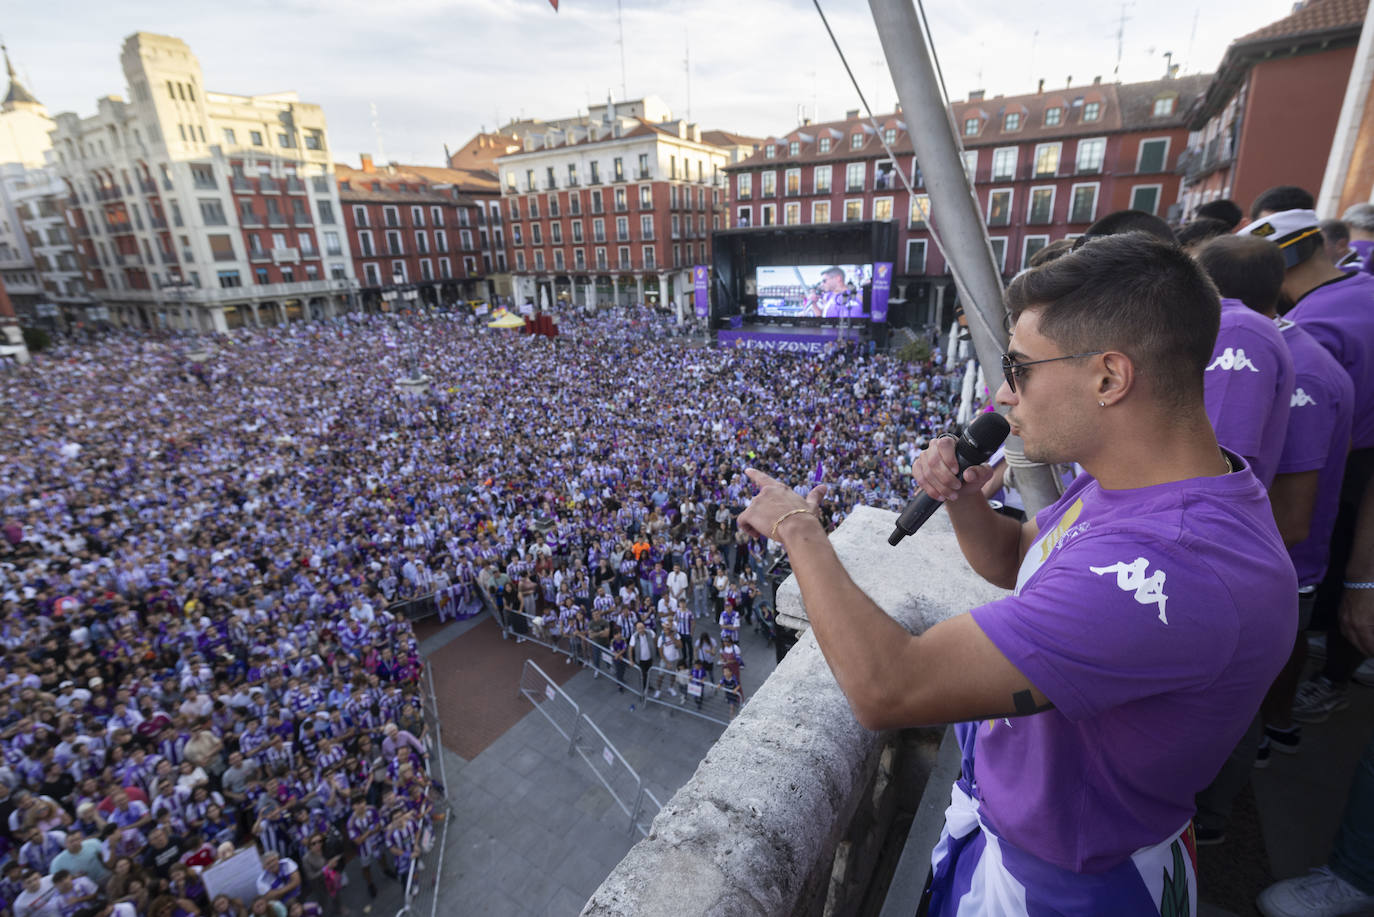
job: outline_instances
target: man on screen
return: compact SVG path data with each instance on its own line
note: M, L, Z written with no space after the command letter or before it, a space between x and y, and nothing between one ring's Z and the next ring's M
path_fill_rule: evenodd
M1193 795L1211 781L1249 724L1296 633L1296 576L1279 537L1265 491L1242 458L1219 447L1205 410L1203 380L1220 320L1219 296L1196 263L1177 247L1137 232L1105 237L1018 278L1006 293L1013 327L997 397L1031 461L1080 463L1085 470L1055 504L1023 524L993 511L980 491L992 473L985 465L959 473L951 440L939 439L913 463L913 476L928 495L945 501L962 551L974 570L1010 594L912 636L850 580L815 515L825 485L804 497L754 468L747 472L760 491L738 520L743 531L783 542L819 645L860 724L873 729L956 722L963 762L934 862L930 914L1147 915L1197 913Z
M862 314L862 298L847 285L845 271L839 267L832 267L823 272L821 280L821 296L815 312L823 318L858 317Z

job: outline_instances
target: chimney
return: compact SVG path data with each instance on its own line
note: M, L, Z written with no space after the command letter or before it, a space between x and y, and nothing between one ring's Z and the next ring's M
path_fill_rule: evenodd
M1043 94L1045 80L1042 78L1038 80L1037 95Z
M846 111L846 120L850 120L858 118L860 113L859 109L855 109Z
M984 100L986 90L980 89L976 90L970 91L968 98L968 102L980 102Z
M802 126L809 126L811 123L811 119L808 117L803 117L802 122Z
M1066 79L1066 89L1071 88L1072 86L1072 77L1070 74Z
M1093 80L1093 85L1101 85L1101 76L1095 76Z
M360 155L361 165L361 170L365 173L373 173L375 169L372 156L365 153Z

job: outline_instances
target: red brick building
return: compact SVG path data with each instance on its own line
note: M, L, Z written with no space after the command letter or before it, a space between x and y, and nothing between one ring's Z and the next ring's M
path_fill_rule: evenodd
M360 169L336 164L335 171L362 307L375 312L395 293L413 293L416 303L433 306L471 299L490 300L495 292L488 278L506 270L505 241L496 175L486 170L399 165L375 166L369 156L363 155Z
M1080 234L1096 219L1115 210L1133 208L1164 215L1180 188L1174 168L1188 135L1182 117L1205 87L1208 76L1192 76L1133 84L1093 84L1012 97L983 98L981 92L953 105L953 119L963 141L965 162L1004 275L1015 275L1035 251L1054 240ZM896 324L949 321L953 287L926 225L931 203L900 111L877 118L880 135L855 112L843 121L805 125L763 142L753 155L728 168L731 226L784 226L870 220L897 221L899 227L891 319ZM913 181L910 193L902 182L899 171ZM884 139L895 155L895 162L883 148Z
M548 122L526 122L503 130L520 134L521 148L498 158L516 301L574 305L637 301L690 311L691 267L710 259L710 232L724 227L724 167L751 152L756 141L719 131L703 131L696 125L674 117L661 100L651 96L644 99L590 106L588 115Z
M1186 219L1199 205L1220 198L1230 198L1246 209L1261 192L1276 185L1298 185L1316 194L1321 185L1369 0L1311 0L1291 14L1231 43L1209 88L1186 115L1192 132L1180 167L1185 179L1178 212Z

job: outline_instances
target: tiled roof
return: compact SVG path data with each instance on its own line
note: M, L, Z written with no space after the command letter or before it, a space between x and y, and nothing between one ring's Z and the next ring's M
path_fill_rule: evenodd
M1189 128L1198 130L1234 96L1255 62L1275 53L1302 54L1352 46L1358 42L1369 0L1310 0L1304 6L1285 17L1233 41L1227 49L1216 75L1203 97L1189 113Z
M953 122L965 148L973 149L1078 136L1091 136L1129 130L1183 128L1183 115L1206 88L1211 75L1194 75L1132 84L1093 84L1015 96L956 101L951 104ZM872 158L884 154L880 135L875 133L866 116L800 126L782 135L764 140L757 151L730 169L775 165L838 162ZM893 152L904 156L912 153L906 116L899 111L875 116L880 131L896 130ZM1154 102L1165 95L1176 98L1169 115L1155 116ZM977 135L965 135L965 122L976 117L979 122ZM1085 109L1096 102L1096 120L1085 120ZM829 151L821 152L819 140L826 135L831 139ZM1007 114L1020 115L1016 127L1008 129ZM1057 121L1047 124L1047 113L1058 111ZM774 145L774 157L768 158L766 146ZM855 134L861 137L859 147L852 146ZM792 142L798 143L798 153L790 153Z
M496 175L485 171L393 164L366 171L341 164L335 164L336 181L349 183L349 189L340 188L340 199L361 201L418 202L453 202L453 196L446 191L439 191L436 186L443 185L457 186L460 192L478 192L495 193L499 191ZM381 190L372 189L373 182L380 183ZM408 186L405 190L399 189L401 184Z
M1310 0L1304 6L1287 16L1235 40L1233 46L1279 38L1286 38L1316 33L1353 28L1357 30L1361 28L1366 15L1369 0Z

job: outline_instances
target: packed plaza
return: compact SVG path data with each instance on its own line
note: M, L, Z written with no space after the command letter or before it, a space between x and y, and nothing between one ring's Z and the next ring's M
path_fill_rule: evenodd
M1365 747L1374 671L1374 47L1369 0L1299 0L1272 22L1235 36L1213 68L1122 69L1123 12L1112 79L1082 76L971 90L921 97L895 66L890 111L813 103L722 130L718 100L672 109L667 85L626 85L624 19L595 13L596 28L620 27L620 90L574 108L560 92L494 102L492 129L463 107L434 162L388 161L376 103L366 133L319 68L302 89L261 93L199 36L122 29L121 85L82 85L83 113L46 76L41 102L23 66L52 62L32 35L0 46L9 82L0 103L0 917L321 917L565 913L575 897L596 917L733 912L739 901L774 915L903 911L936 914L1374 915L1374 739ZM911 511L919 488L941 522L891 555L864 540L877 513ZM927 587L947 558L1005 594L984 604ZM753 766L761 747L817 755L805 776ZM1005 450L958 438L995 410L1012 429ZM386 144L437 150L418 119Z
M529 611L573 631L607 622L602 641L619 652L644 624L656 643L680 608L693 614L698 636L679 658L712 662L711 683L744 677L721 624L749 625L763 543L738 540L731 520L748 496L742 468L754 462L800 482L838 468L836 520L856 501L893 507L903 497L912 454L955 416L952 376L840 344L819 358L703 348L650 309L625 309L570 323L558 340L487 329L458 311L425 316L349 318L218 338L207 363L189 363L190 338L114 336L69 341L8 376L0 494L5 530L0 566L9 695L1 702L7 765L3 781L10 831L9 901L20 899L19 871L87 873L62 894L81 907L128 901L152 913L217 913L185 864L200 866L253 842L301 871L263 892L309 909L332 900L325 886L341 855L362 857L368 884L404 872L443 808L425 768L417 647L409 620L387 609L419 594L485 587L509 608ZM434 382L426 395L398 394L392 385L411 359Z

